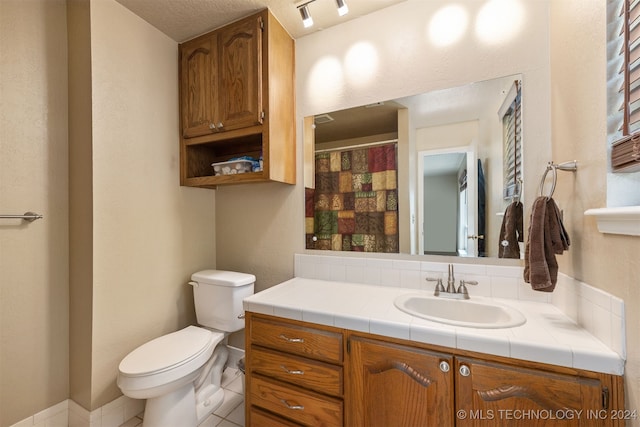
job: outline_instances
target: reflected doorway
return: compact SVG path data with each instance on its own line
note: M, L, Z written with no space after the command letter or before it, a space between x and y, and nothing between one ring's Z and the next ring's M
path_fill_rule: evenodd
M441 150L420 151L418 158L418 196L419 253L423 254L474 257L478 255L477 219L478 213L478 191L476 156L474 150L469 147Z

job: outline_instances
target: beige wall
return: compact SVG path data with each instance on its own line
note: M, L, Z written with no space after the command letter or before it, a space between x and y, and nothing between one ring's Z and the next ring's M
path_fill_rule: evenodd
M121 394L115 382L119 361L131 350L152 338L178 329L194 322L192 290L187 284L191 274L197 270L215 267L215 193L211 191L180 187L179 180L177 44L115 1L107 0L91 0L92 151L93 155L93 300L92 329L91 409L104 405Z
M34 210L46 217L27 226L3 221L0 225L0 426L5 427L70 397L88 409L100 407L121 395L115 383L118 362L132 349L151 338L185 326L194 320L191 289L185 284L193 271L215 267L215 191L179 187L178 160L177 44L112 0L69 1L69 127L67 123L67 2L52 0L1 0L0 5L0 151L0 205L4 213Z
M550 151L548 2L534 0L523 2L524 20L513 37L506 41L492 44L481 41L474 34L474 19L479 13L482 2L470 0L462 1L469 14L469 26L462 39L456 44L444 48L433 45L428 38L429 21L448 1L409 0L373 14L296 39L298 166L303 164L302 124L303 117L433 90L458 86L475 81L521 73L524 81L524 107L525 121L536 130L528 136L532 149L527 155L525 167L544 164ZM301 184L292 187L276 184L221 188L216 191L217 215L218 267L250 272L257 276L257 289L263 289L293 275L293 253L304 251L304 190ZM359 46L372 47L375 57L366 73L348 74ZM303 183L303 170L298 167L298 182ZM533 195L534 188L526 188Z
M66 15L65 2L61 0L34 1L2 0L0 4L0 214L21 214L29 210L42 214L44 218L27 225L19 220L0 220L0 426L6 426L68 397L68 274L67 85Z
M559 258L562 272L624 299L626 308L627 354L625 381L627 409L640 411L640 314L637 308L640 298L639 278L640 274L640 237L599 234L594 218L583 216L584 210L606 206L606 182L607 165L606 156L606 47L605 43L606 9L604 1L565 0L561 2L551 2L552 118L553 157L557 162L577 159L580 167L576 174L560 172L555 198L559 206L563 209L572 243L569 252ZM628 425L640 426L640 420L635 420Z

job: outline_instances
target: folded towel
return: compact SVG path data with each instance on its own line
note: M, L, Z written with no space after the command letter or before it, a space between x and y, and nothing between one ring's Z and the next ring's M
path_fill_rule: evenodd
M499 258L520 258L520 250L518 242L523 242L523 206L521 202L517 201L512 203L506 208L501 226L499 242Z
M533 290L548 292L552 292L557 282L558 266L555 255L559 255L569 248L570 240L565 228L561 220L561 214L554 200L546 197L538 197L534 202L531 213L528 236L525 253L524 281L531 284Z

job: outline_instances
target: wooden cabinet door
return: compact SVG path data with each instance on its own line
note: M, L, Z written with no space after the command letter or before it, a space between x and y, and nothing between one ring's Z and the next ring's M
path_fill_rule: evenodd
M188 138L209 134L215 132L214 123L215 118L218 114L217 109L217 104L214 100L214 94L218 79L217 71L217 60L218 50L217 37L215 33L183 43L180 48L180 80L181 116L183 137Z
M595 379L551 373L529 369L512 367L464 358L456 358L456 410L457 426L506 426L524 425L528 427L555 426L596 426L609 425L610 420L601 419L603 399L601 382Z
M348 391L344 401L348 409L346 424L351 427L431 427L445 427L454 425L453 412L453 369L453 358L449 355L358 337L350 337L350 359L351 375L347 385Z
M219 36L220 77L218 91L216 95L220 114L216 124L221 131L241 128L256 125L262 123L262 24L263 20L261 16L255 16L230 25L221 30Z

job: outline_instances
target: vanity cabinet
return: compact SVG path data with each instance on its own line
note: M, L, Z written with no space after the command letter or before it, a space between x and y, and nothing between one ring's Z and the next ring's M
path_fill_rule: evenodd
M180 112L181 134L181 185L211 187L223 184L272 181L295 184L295 154L294 41L267 9L179 45ZM211 165L243 156L263 159L263 171L216 176Z
M589 426L616 425L615 413L610 411L610 386L597 377L587 377L578 373L570 375L549 371L504 365L476 359L460 357L456 359L456 409L463 411L464 418L458 417L456 426L478 426L490 420L493 426L511 426L518 421L527 423L530 427L555 425L570 426Z
M348 385L347 414L347 425L357 427L420 426L453 426L453 359L451 355L356 336L350 339L350 348L349 357L351 369Z
M303 325L279 319L270 319L247 314L246 334L247 338L246 377L247 425L263 426L270 420L279 425L327 426L344 426L344 363L343 334L339 331L332 331L313 325Z
M372 427L403 426L569 426L623 426L624 422L619 415L623 412L624 404L622 377L429 345L247 312L246 325L247 377L246 413L248 426L270 425L268 419L281 425Z

